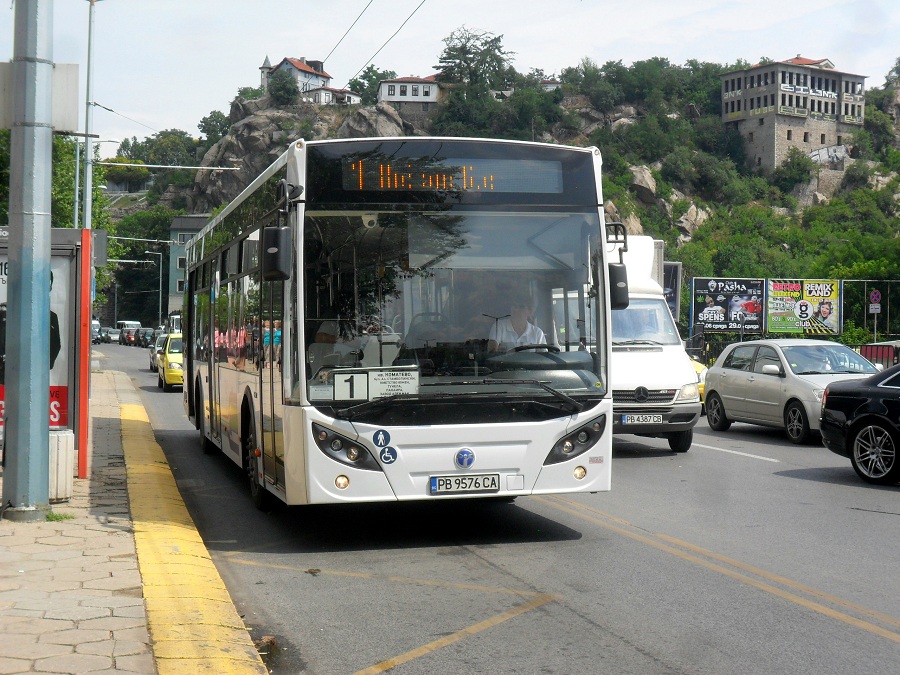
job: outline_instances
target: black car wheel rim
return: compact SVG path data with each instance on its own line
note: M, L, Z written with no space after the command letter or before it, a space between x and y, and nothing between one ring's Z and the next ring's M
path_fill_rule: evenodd
M893 467L896 460L896 448L893 440L888 431L878 426L869 426L862 429L856 436L853 447L854 458L860 470L867 476L874 479L878 479L887 475Z

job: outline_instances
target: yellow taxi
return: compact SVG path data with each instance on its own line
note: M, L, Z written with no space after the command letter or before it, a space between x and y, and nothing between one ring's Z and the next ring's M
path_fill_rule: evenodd
M703 412L705 409L705 382L707 370L707 367L691 356L691 363L697 373L698 379L698 386L702 409Z
M166 336L157 356L158 386L165 391L171 391L174 386L182 386L184 381L183 372L183 341L181 333L174 333Z

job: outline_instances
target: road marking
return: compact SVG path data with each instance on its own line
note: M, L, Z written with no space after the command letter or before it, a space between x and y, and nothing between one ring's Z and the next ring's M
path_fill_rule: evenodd
M404 584L421 585L529 597L527 601L475 624L359 671L354 675L376 675L455 643L464 638L485 631L511 619L549 603L559 601L559 596L533 591L449 582L437 580L378 575L364 572L351 572L339 570L316 569L316 576L337 576L371 580L378 580ZM277 569L310 571L303 565L285 565L259 562L231 557L231 562L251 566Z
M697 447L704 448L726 453L733 454L755 459L777 463L780 463L780 460L768 457L732 450L725 449L718 447L695 443L692 443L692 447Z
M708 569L821 614L900 644L900 634L777 587L705 559L688 551L694 552L796 590L815 596L825 601L863 614L892 626L900 626L900 620L853 604L790 580L701 548L666 535L631 531L625 527L637 528L629 523L588 506L560 497L535 497L536 500L614 532Z
M555 596L548 594L541 594L531 600L487 619L444 637L360 671L354 675L374 675L388 670L452 644L464 638L494 627L508 620L556 600Z

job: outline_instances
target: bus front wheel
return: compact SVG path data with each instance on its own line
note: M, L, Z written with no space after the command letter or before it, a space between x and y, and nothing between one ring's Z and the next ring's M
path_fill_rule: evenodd
M255 438L255 431L251 428L244 438L244 454L249 482L249 489L251 500L256 508L262 510L266 510L269 505L268 493L264 486L259 482L259 477L261 473L261 456L258 456L258 447Z

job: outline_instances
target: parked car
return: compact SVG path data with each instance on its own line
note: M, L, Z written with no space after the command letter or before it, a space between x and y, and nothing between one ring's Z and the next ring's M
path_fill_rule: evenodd
M807 442L814 431L818 431L822 396L827 385L840 380L859 379L878 372L877 367L848 347L832 341L806 339L772 339L729 344L706 374L705 399L708 424L715 431L726 431L734 421L784 428L791 441L798 444Z
M888 369L861 380L836 382L828 385L823 396L821 412L820 428L824 444L832 452L849 458L854 469L862 480L875 484L900 484L900 460L897 455L900 448L900 364Z
M158 372L158 356L159 352L163 347L167 336L164 334L160 334L149 348L149 370L152 372Z
M107 329L107 330L104 336L104 342L109 343L120 343L121 330L117 328L111 327Z
M92 320L91 325L91 338L92 344L99 344L101 341L101 327L99 321Z
M166 334L162 348L157 355L158 386L165 391L170 391L175 386L183 386L183 346L182 333Z

